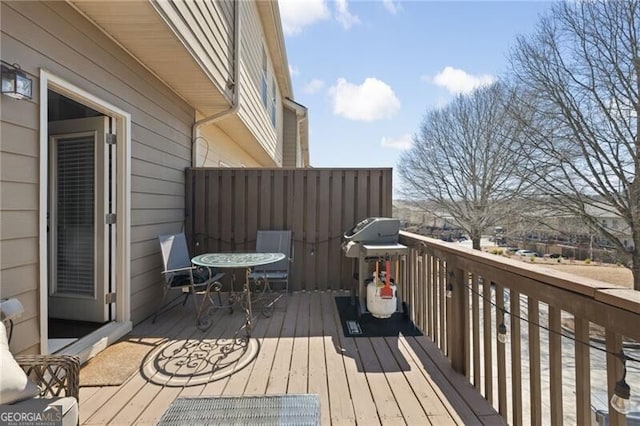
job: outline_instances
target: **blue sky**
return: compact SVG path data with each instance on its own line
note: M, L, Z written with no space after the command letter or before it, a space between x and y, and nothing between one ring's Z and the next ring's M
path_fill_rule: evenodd
M309 108L311 165L317 167L396 167L401 152L409 146L412 135L418 131L424 113L429 109L444 105L456 95L492 81L508 70L508 54L518 34L530 34L535 28L539 14L548 9L550 4L546 2L506 1L373 1L279 0L288 58L296 100Z

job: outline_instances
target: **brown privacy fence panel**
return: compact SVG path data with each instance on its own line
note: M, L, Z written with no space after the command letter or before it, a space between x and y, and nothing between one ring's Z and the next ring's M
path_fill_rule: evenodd
M293 235L294 261L291 268L290 290L302 290L348 289L352 279L352 260L344 257L341 248L342 236L345 231L364 218L374 216L390 217L392 213L392 169L274 169L224 168L194 168L186 170L186 231L193 255L207 252L254 251L257 230L291 230Z

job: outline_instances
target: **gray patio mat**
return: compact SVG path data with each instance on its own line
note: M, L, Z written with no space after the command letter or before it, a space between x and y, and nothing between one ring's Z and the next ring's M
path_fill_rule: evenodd
M305 425L315 426L320 424L320 405L318 395L314 394L288 394L286 395L235 396L220 396L180 397L173 402L161 418L158 424L163 426L174 425Z

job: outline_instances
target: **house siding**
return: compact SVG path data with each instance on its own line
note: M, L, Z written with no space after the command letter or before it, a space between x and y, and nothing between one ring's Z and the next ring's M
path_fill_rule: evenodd
M159 234L180 231L184 220L184 169L190 165L191 153L190 135L195 111L65 2L3 2L1 6L1 47L3 60L18 64L33 78L34 92L32 101L18 101L5 97L0 100L2 141L0 149L0 297L18 297L25 307L25 313L16 325L12 347L13 352L26 353L39 352L38 211L39 188L39 110L38 77L40 69L44 69L131 114L131 318L135 324L153 312L159 300L161 260L157 240Z
M199 145L196 166L203 167L258 167L262 165L248 152L240 147L221 129L213 124L205 127L201 131L201 135L203 139L198 141Z
M296 112L288 108L283 108L283 167L298 167L298 154L297 156L299 142L298 139L298 121Z
M220 89L230 99L231 91L228 87L227 82L233 74L233 47L234 13L233 1L174 1L169 2L153 2L154 7L167 19L194 56Z
M266 49L267 55L267 70L268 92L270 97L272 84L278 84L274 77L273 63L267 46L264 42L264 32L255 2L242 2L240 3L241 17L241 30L240 105L238 114L241 119L250 130L263 149L267 152L277 166L282 166L282 160L282 102L279 87L276 87L276 109L278 113L277 122L275 128L272 124L267 107L262 102L261 92L262 48Z

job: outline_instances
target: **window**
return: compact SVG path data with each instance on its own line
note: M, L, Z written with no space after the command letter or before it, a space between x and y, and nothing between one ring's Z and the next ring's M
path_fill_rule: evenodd
M272 124L275 128L277 121L277 112L276 107L277 101L276 96L276 84L275 79L272 79L271 92L271 96L269 108L270 110L270 116Z
M262 102L265 108L269 107L268 106L268 100L267 98L268 94L267 73L267 59L266 52L264 46L262 48L262 59L261 82L261 94Z

